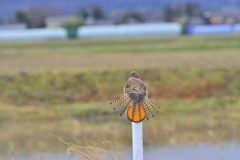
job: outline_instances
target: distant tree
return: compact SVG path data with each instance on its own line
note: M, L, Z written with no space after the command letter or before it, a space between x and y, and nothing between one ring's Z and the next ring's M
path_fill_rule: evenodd
M84 24L84 22L83 18L79 16L77 16L73 17L75 16L66 18L66 20L60 24L61 27L68 28L76 28Z
M80 9L79 13L78 11L78 15L79 15L85 19L88 17L92 17L97 20L104 19L105 17L104 11L103 11L101 7L97 6L91 6L86 8Z
M85 7L84 9L80 9L77 15L84 18L85 20L89 15L89 13L87 9Z
M122 22L126 22L130 19L132 19L136 21L137 22L144 22L145 20L145 19L142 13L138 11L134 10L133 11L129 11L131 12L125 14L124 16L123 14Z
M104 13L102 9L101 8L97 6L93 6L92 9L93 15L96 20L103 19L104 19L105 15L104 17Z
M174 11L170 5L166 5L164 9L164 14L163 12L164 20L167 22L171 22L173 20L174 16Z
M26 13L22 11L16 11L15 14L16 21L20 23L25 23L29 28L30 26L29 18L28 18Z
M199 4L198 3L194 3L196 4L193 4L194 8L194 16L199 16L201 13L201 9Z
M187 2L189 3L186 3L185 7L185 11L186 13L189 17L196 16L200 14L200 9L199 4L195 3Z
M184 11L184 6L180 3L179 3L175 6L174 11L174 15L175 17L179 17L183 15Z

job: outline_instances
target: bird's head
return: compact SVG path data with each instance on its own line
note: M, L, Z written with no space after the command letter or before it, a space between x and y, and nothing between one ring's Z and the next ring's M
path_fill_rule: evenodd
M129 74L128 78L130 81L131 78L135 78L140 79L140 77L138 73L134 71L131 71Z

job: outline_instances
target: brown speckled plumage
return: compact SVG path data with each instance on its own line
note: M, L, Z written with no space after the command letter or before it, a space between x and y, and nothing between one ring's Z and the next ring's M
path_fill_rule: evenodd
M112 109L115 109L122 105L125 101L126 103L126 104L123 110L120 115L121 116L131 105L133 108L133 113L135 113L137 107L143 106L143 107L148 119L147 110L151 115L153 118L154 116L151 110L152 109L156 112L158 113L157 108L159 108L153 101L148 98L148 92L146 87L144 83L140 78L139 74L137 72L133 71L129 72L128 81L124 88L124 93L120 95L113 97L112 97L108 99L113 101L109 104L117 103L118 101L118 104Z

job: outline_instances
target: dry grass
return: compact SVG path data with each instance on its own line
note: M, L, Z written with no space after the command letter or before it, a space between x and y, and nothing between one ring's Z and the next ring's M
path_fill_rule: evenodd
M84 40L73 40L58 42L18 43L20 44L0 44L0 74L10 74L19 73L19 71L36 72L48 71L53 72L86 70L103 69L115 68L120 69L159 69L163 70L174 69L203 69L228 68L239 67L240 55L238 54L240 49L239 36L216 36L188 37L180 36L182 37L162 38L134 39L116 40L100 40L96 41Z
M59 138L60 141L68 145L69 149L68 150L68 154L72 154L71 153L77 157L82 160L124 160L124 159L117 143L114 144L109 141L104 141L98 145L91 137L90 140L84 143L83 143L76 139L75 138L76 142L72 143L68 143Z
M228 69L240 67L240 54L236 51L230 51L228 52L224 52L225 54L211 54L208 52L192 54L188 53L182 53L160 54L138 54L136 55L132 54L128 55L124 54L120 55L74 55L70 56L66 55L44 55L40 56L30 55L18 55L12 56L0 55L0 74L15 74L21 71L31 72L42 72L47 71L52 72L75 71L84 70L107 69L148 69L171 70L198 69Z
M164 144L188 144L209 143L235 141L240 141L240 126L239 124L240 118L239 114L240 110L240 101L238 97L234 98L222 99L207 99L163 100L159 101L155 100L161 107L159 114L156 114L154 118L143 122L144 146ZM0 143L5 145L0 145L0 154L6 154L9 150L26 151L40 151L44 152L51 151L62 151L66 149L66 145L58 141L54 136L63 137L65 141L69 142L73 141L71 137L75 137L82 143L89 135L97 142L98 138L106 139L113 142L117 139L119 145L127 147L131 146L131 141L132 137L131 132L131 124L126 117L121 117L118 115L106 116L102 119L95 115L84 118L80 116L78 118L50 120L41 121L33 120L25 122L5 122L0 124L0 133L8 133L0 136ZM115 111L116 114L120 113L121 108ZM111 145L107 144L106 145L111 148ZM110 111L112 109L108 106ZM77 144L76 142L71 144Z

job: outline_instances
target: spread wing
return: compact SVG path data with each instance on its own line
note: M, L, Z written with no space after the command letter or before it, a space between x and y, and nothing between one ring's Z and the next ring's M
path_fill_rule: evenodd
M159 113L158 112L157 108L161 108L146 96L148 96L148 92L144 83L141 79L133 78L128 81L124 88L124 94L119 95L114 97L110 97L112 98L108 99L113 101L109 104L119 103L112 109L115 109L122 105L125 101L126 102L125 106L120 115L121 117L123 113L132 106L133 108L133 113L137 110L135 109L141 107L142 105L147 118L148 120L147 110L151 115L153 118L154 116L151 110L152 108L155 112ZM133 116L132 120L134 117L134 115L131 116Z
M147 90L145 85L142 80L134 78L132 78L132 79L128 81L128 82L124 88L124 92L128 94L129 98L133 100L134 102L138 104L142 102L145 98L147 95Z

